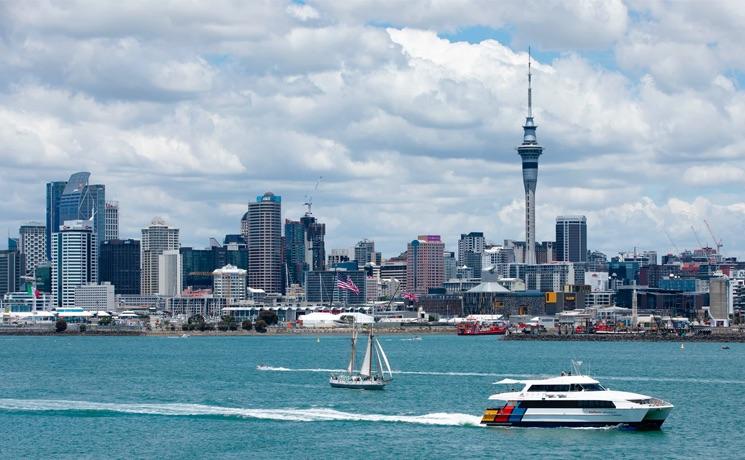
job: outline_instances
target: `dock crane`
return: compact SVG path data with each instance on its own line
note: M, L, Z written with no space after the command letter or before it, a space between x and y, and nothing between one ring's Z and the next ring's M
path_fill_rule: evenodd
M723 243L721 239L717 239L713 232L713 231L709 223L705 218L704 222L711 236L716 248L717 254L721 255L721 248L723 247Z

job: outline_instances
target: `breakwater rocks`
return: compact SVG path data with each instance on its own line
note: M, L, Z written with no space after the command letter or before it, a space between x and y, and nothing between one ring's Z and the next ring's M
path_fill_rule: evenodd
M737 332L706 334L688 335L681 336L670 334L655 334L651 333L639 334L575 334L561 335L548 333L540 334L511 334L504 336L504 340L521 341L578 341L601 342L629 341L634 342L733 342L745 343L745 332Z

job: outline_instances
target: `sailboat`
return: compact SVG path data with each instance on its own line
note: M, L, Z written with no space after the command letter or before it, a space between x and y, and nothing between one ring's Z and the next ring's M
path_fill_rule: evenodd
M392 379L392 371L387 357L378 339L374 335L372 323L369 329L368 339L365 349L365 353L362 364L359 371L355 371L356 357L356 351L358 339L358 333L357 328L353 328L352 335L352 343L350 360L345 372L331 375L329 381L331 386L337 388L345 388L375 390L382 390Z

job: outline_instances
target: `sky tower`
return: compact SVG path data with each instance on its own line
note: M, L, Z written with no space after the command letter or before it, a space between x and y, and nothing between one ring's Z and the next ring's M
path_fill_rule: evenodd
M528 74L528 114L523 128L524 132L523 142L517 149L518 153L522 159L522 168L525 193L525 239L526 243L525 264L536 264L535 249L535 192L537 183L538 167L538 160L544 149L537 142L536 134L537 126L534 122L532 111L532 82L530 49L529 47Z

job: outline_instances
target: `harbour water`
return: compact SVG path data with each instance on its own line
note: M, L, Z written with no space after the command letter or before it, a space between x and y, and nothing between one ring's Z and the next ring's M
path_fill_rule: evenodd
M241 337L0 337L0 425L1 455L5 458L346 458L350 456L378 458L530 458L680 458L710 454L718 458L742 458L745 447L743 402L745 397L745 344L731 344L728 351L716 343L688 343L682 351L678 343L584 342L509 342L490 337L423 336L419 341L406 336L381 336L396 377L383 392L331 389L327 374L346 365L349 338L300 336ZM483 428L478 424L489 395L498 389L491 383L503 377L554 375L569 367L571 359L583 360L587 369L607 387L647 394L671 401L676 407L659 432L637 432L615 429L567 429Z

